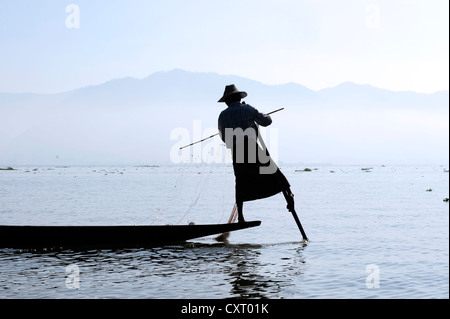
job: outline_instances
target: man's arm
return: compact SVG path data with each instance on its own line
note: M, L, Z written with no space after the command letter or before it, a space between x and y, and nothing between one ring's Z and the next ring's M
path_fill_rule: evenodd
M254 121L258 124L264 127L265 127L271 124L272 122L270 115L267 115L260 112L257 109L253 108L254 110Z

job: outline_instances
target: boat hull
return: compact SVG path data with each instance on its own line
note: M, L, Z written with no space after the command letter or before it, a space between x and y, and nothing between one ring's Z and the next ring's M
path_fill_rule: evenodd
M196 238L238 230L253 227L260 225L261 221L253 221L244 223L222 224L184 225L170 225L150 226L146 225L126 226L8 226L0 226L0 248L95 248L124 248L158 246L171 243L180 242Z

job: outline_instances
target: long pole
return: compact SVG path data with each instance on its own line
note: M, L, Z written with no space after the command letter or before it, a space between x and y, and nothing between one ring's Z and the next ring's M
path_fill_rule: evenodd
M218 135L219 135L219 132L208 137L202 139L198 141L191 143L191 144L180 147L180 150L185 148L188 147L189 147L198 143L200 143L204 141L214 137ZM279 108L279 109L272 111L266 114L269 115L279 111L283 110L285 108Z
M291 212L300 231L302 235L304 242L307 243L309 242L309 240L303 228L295 210L296 209L292 209Z

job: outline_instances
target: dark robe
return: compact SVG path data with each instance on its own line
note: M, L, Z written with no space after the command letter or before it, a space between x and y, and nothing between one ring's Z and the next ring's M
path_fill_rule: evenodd
M289 182L270 157L268 150L264 150L256 143L250 143L246 138L243 149L245 153L239 157L238 154L243 154L237 151L238 147L236 147L232 150L233 156L233 165L236 183L235 187L236 203L260 199L272 196L290 187ZM249 152L249 143L257 154L256 158Z

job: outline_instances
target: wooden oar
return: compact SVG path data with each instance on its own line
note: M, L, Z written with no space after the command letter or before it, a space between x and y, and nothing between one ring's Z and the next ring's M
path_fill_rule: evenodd
M238 215L237 209L237 205L235 204L233 207L232 212L228 221L228 224L234 223ZM215 240L220 241L224 241L228 238L230 233L229 232L225 232L215 238L217 239Z
M309 240L302 226L300 221L294 208L292 208L291 212L300 231L302 235L304 242L307 243L309 242Z
M302 235L304 242L308 244L309 240L303 228L296 212L294 206L293 194L291 193L290 189L287 189L282 191L287 203L288 203L287 208L292 214L297 225Z

